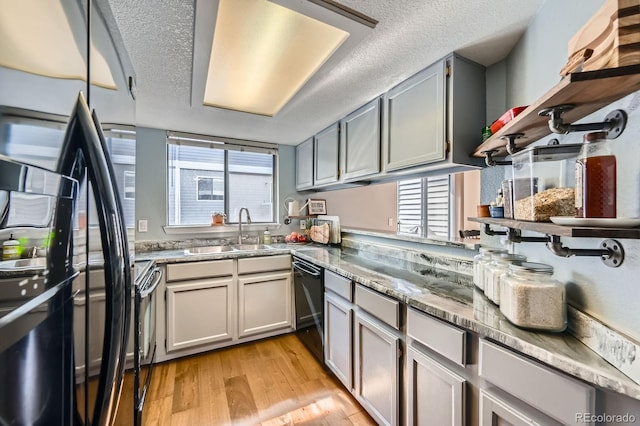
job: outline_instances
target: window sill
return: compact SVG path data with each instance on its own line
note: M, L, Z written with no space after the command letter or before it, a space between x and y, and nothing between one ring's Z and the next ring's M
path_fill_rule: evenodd
M219 226L205 225L172 225L162 226L166 235L189 234L220 234L237 233L238 229L238 224L228 224ZM262 231L266 229L272 230L279 229L282 225L279 223L260 223L244 224L242 226L243 231L251 232Z

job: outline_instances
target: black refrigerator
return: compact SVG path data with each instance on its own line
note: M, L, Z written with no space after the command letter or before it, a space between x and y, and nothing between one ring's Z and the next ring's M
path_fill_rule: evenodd
M0 396L0 424L70 424L100 425L113 423L123 382L127 341L130 336L132 235L133 195L122 196L117 188L133 188L134 162L126 172L118 162L127 154L114 148L107 129L129 134L135 124L134 73L107 0L49 0L45 1L9 2L0 15L0 254Z

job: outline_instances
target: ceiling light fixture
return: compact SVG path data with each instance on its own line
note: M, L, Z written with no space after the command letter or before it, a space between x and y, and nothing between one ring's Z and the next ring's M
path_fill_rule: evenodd
M349 36L349 32L267 0L219 0L204 95L204 104L212 106L269 116L277 114L280 110L343 43Z
M86 61L84 53L85 46L78 45L78 40L84 40L86 29L82 8L65 8L62 2L56 1L23 0L2 2L3 13L0 14L0 66L37 75L62 79L86 80ZM105 58L92 43L91 48L92 61L91 84L110 89L116 89L114 78ZM22 19L9 19L21 16Z

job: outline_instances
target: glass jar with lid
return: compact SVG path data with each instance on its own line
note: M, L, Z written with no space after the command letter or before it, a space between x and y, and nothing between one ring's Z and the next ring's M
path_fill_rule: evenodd
M484 275L484 294L493 302L498 305L500 304L500 297L501 279L502 275L507 273L510 264L516 262L522 262L526 260L526 256L517 254L502 253L492 255L492 261L485 266Z
M500 310L507 319L516 326L531 329L558 332L564 331L567 325L566 291L564 284L552 278L553 272L553 267L545 264L532 262L523 262L509 264L508 273L501 278Z
M484 269L487 263L491 262L491 255L494 253L507 253L507 250L503 249L492 248L486 247L480 247L478 255L474 256L473 261L473 281L476 286L482 290L484 290Z

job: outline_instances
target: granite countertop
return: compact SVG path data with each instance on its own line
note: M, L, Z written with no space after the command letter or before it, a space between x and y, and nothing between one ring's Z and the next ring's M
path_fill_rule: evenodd
M215 260L254 257L270 256L275 255L290 254L292 250L287 244L271 244L269 249L249 250L235 250L217 253L195 254L189 254L187 249L153 250L155 251L139 252L136 253L136 261L143 260L154 260L157 264L178 263L208 260Z
M496 306L489 301L480 290L460 283L469 281L469 277L455 272L444 271L421 274L410 272L358 256L355 250L313 244L301 245L273 244L269 250L239 251L197 255L186 255L184 250L166 250L137 253L136 260L152 259L159 263L172 263L284 254L290 253L348 278L355 282L378 291L419 310L493 340L577 378L636 399L640 399L640 386L634 382L569 333L539 333L521 329L508 322Z
M410 242L414 242L439 246L462 248L473 250L477 250L480 245L480 239L464 239L456 238L456 239L432 237L427 238L410 234L399 234L396 232L383 232L379 230L371 230L363 228L358 228L342 227L340 232L357 235L377 237L382 237L388 240L393 240Z
M524 330L512 325L501 313L498 307L489 301L482 292L476 289L455 284L457 273L445 272L438 276L420 275L362 259L350 251L337 248L308 248L292 251L295 255L351 279L355 282L390 296L418 310L429 314L493 340L575 377L636 399L640 399L640 386L634 382L569 333L541 333Z

